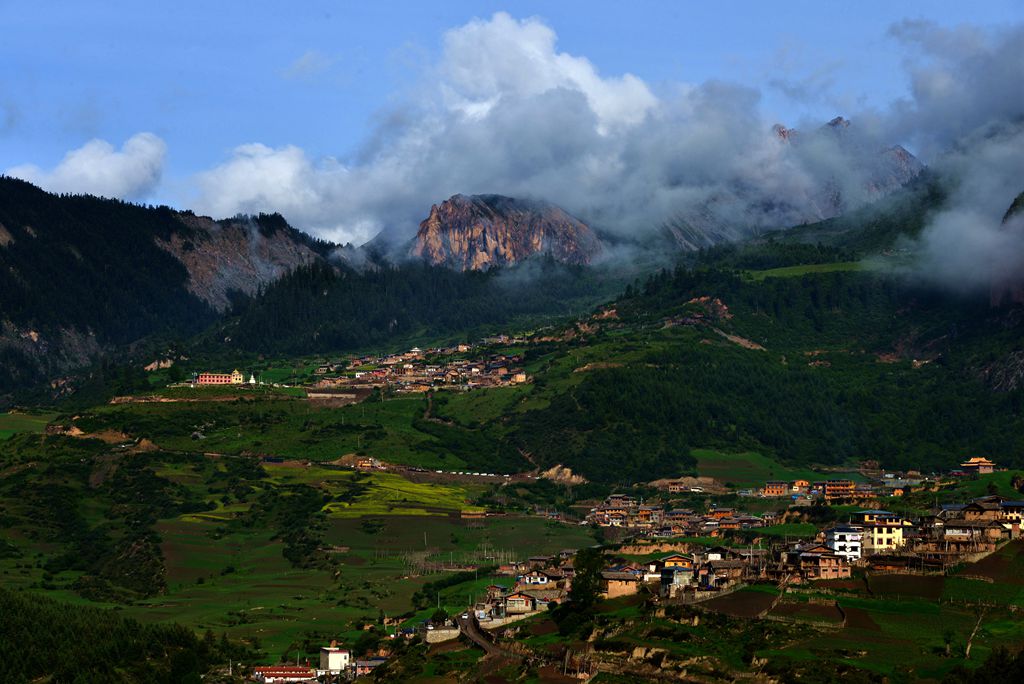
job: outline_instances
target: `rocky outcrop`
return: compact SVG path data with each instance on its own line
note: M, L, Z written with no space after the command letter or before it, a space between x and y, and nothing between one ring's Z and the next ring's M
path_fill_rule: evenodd
M221 221L183 212L179 217L189 231L171 235L167 240L156 238L157 244L180 260L189 272L187 289L220 313L230 307L229 293L233 291L250 295L299 266L308 264L320 257L302 234L288 226L279 216L248 218L244 217Z
M435 265L442 265L459 270L479 270L514 264L535 255L549 255L557 260L572 264L588 264L603 251L601 242L586 224L554 205L545 202L521 200L497 195L466 196L459 194L431 208L429 216L421 223L409 254Z
M572 485L587 484L587 479L580 475L575 474L570 468L559 464L551 468L540 473L540 477L563 484Z

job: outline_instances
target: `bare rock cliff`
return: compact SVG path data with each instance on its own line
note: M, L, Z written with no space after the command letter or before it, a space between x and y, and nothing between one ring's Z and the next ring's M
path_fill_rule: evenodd
M555 205L543 202L522 200L496 195L467 196L459 194L431 208L429 216L421 223L409 254L435 265L442 265L459 270L480 270L517 263L535 254L547 254L560 261L572 264L588 264L603 251L601 242L588 226Z
M216 222L210 218L185 213L178 216L191 231L172 234L169 240L156 239L157 244L183 263L189 274L187 289L219 312L227 310L230 304L228 293L233 290L250 295L299 266L308 264L320 257L290 226L270 227L261 223L260 219L240 218Z

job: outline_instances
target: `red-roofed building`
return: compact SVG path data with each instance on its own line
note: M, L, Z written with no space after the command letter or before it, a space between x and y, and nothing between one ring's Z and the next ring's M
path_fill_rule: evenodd
M317 674L311 667L279 665L263 666L255 667L253 671L253 679L264 684L279 684L289 682L307 682L315 680Z

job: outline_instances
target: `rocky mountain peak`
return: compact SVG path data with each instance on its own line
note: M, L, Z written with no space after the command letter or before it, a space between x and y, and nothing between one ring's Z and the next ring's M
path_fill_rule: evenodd
M499 195L468 195L456 194L443 202L432 206L428 216L420 225L409 254L435 265L443 265L459 270L480 270L517 263L536 254L547 254L560 261L573 264L589 264L602 250L601 242L586 224L555 205L541 201L520 199Z
M788 141L796 132L796 130L777 123L771 128L775 136L784 141Z

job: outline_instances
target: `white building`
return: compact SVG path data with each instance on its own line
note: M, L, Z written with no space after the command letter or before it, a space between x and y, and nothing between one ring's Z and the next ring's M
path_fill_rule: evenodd
M834 551L837 555L845 557L849 563L859 560L862 556L863 529L857 526L837 526L825 531L825 545Z
M318 677L326 674L337 675L344 671L349 667L351 660L350 652L337 646L337 643L332 641L330 646L321 647L320 652L320 658L318 672Z

